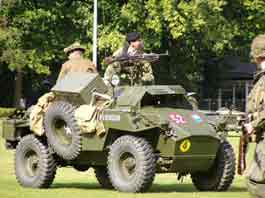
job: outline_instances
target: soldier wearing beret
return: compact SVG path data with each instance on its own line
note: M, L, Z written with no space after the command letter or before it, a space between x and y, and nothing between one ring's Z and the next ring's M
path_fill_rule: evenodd
M68 59L70 59L63 64L57 80L57 81L63 78L67 73L74 72L97 72L96 66L88 59L83 58L83 55L85 51L85 48L78 42L76 42L64 49L64 52L68 55Z
M126 85L130 84L130 81L134 80L134 84L140 84L144 85L153 84L154 82L154 77L152 68L150 63L146 61L143 61L139 63L133 63L134 67L126 67L129 65L123 65L123 64L119 62L115 62L109 65L106 70L104 75L104 79L108 81L111 81L113 75L116 74L120 76L121 83L122 85ZM137 32L132 32L127 34L126 39L125 45L114 53L113 56L115 58L122 56L130 56L139 55L144 53L144 45L139 33ZM140 64L137 68L136 64Z
M253 62L257 64L257 72L254 78L254 86L250 93L248 97L247 105L247 109L248 117L250 118L249 123L245 124L246 131L249 135L256 143L256 147L255 152L254 159L251 165L246 174L248 179L248 187L250 192L256 197L265 197L265 135L265 88L265 35L258 35L253 41L251 45L251 55Z

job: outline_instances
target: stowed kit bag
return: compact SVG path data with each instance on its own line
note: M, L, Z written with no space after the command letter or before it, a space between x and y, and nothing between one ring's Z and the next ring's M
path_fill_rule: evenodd
M30 114L30 121L29 119L30 130L34 132L35 134L40 135L40 136L44 134L43 123L44 115L50 105L55 99L55 95L51 92L45 94L39 98L37 103L35 106L34 105Z
M95 104L93 104L93 100L90 104L86 105L82 105L78 108L76 109L75 113L75 117L78 124L83 134L84 133L95 133L99 136L101 136L105 134L106 132L103 122L101 118L103 113L103 110L108 107L111 103L111 100L109 100L102 103L98 102Z

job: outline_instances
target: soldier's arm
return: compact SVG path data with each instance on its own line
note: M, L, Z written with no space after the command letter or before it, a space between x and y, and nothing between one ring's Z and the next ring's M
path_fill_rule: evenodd
M115 72L114 71L113 65L111 64L110 66L109 64L105 71L104 75L104 79L108 81L110 81L112 77Z
M257 128L261 121L265 120L265 110L263 106L264 106L265 94L264 89L265 83L263 78L261 78L254 86L250 93L248 97L247 108L247 112L251 117L250 121L253 128Z
M63 78L68 72L67 65L63 64L61 68L61 70L58 76L57 81L57 82Z
M109 65L108 66L106 69L105 73L104 74L104 79L110 81L113 75L115 74L119 74L121 72L121 68L120 63L116 62L114 63L113 63Z
M88 64L87 62L88 66L88 70L87 68L88 72L94 73L97 73L98 72L96 66L93 62L88 60Z

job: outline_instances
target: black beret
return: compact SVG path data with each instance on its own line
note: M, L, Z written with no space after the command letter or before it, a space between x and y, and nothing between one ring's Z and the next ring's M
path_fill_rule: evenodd
M126 38L127 42L132 42L137 40L140 39L141 35L140 37L140 33L136 32L131 32L129 33L128 33Z

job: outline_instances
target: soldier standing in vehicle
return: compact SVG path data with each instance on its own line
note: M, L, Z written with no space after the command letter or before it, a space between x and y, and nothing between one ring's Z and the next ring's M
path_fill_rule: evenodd
M85 51L85 47L81 46L79 42L76 42L64 49L64 52L68 55L68 59L70 59L63 64L57 80L57 81L60 80L69 73L72 72L97 72L96 66L93 64L91 60L83 58L83 55Z
M76 42L64 49L64 51L68 56L69 60L65 62L62 66L61 70L57 79L57 82L65 77L68 73L75 72L97 72L96 67L90 60L83 58L83 55L85 51L85 47L81 46L79 42ZM51 92L45 94L39 98L37 104L34 106L30 115L30 128L34 133L39 135L43 135L44 131L43 126L43 117L49 106L55 99L55 95Z
M254 61L257 65L257 72L254 78L254 86L250 93L248 97L247 106L247 111L250 122L245 125L245 128L248 134L248 137L253 137L255 142L257 143L255 153L254 159L250 167L247 172L248 184L249 191L256 197L265 197L265 138L264 140L265 135L264 131L265 123L265 35L258 35L253 41L251 47L251 55Z
M104 79L109 82L111 81L112 77L112 76L116 74L120 76L121 84L131 84L132 80L134 85L135 84L139 84L146 85L154 84L154 77L152 68L150 62L144 61L140 61L142 62L135 62L131 64L134 64L130 66L126 65L127 63L115 62L109 65L106 70L104 75ZM140 35L138 32L132 32L127 34L126 41L123 47L115 52L112 57L115 58L125 56L129 56L140 55L144 53L144 45Z

